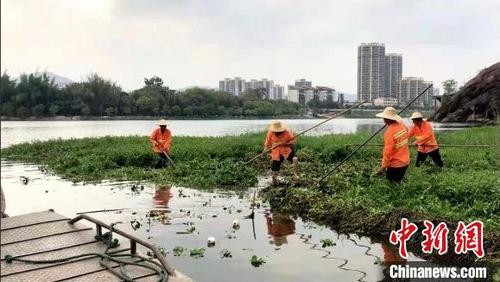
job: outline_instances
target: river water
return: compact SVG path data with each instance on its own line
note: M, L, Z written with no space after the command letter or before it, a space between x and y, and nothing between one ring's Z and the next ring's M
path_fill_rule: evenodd
M383 267L380 262L399 260L397 250L375 238L362 237L352 234L339 234L329 228L271 212L265 202L256 209L255 221L244 217L250 213L250 203L255 189L266 186L267 178L261 177L259 187L236 190L198 190L182 187L159 189L148 183L106 182L93 184L72 182L40 170L37 165L1 160L1 184L7 200L7 214L14 215L51 209L70 218L80 212L105 209L126 208L120 211L91 214L106 222L123 221L118 227L158 245L167 251L167 260L175 267L198 281L376 281L381 280ZM154 126L154 121L66 121L62 122L2 122L2 147L26 141L110 135L147 135ZM252 131L262 131L270 121L223 120L219 121L171 121L171 128L175 135L210 135L239 134ZM379 120L339 119L312 134L349 133L363 130L374 131L380 127ZM188 255L174 256L172 251L177 245L189 249L202 247L207 249L203 258L193 258ZM286 123L297 131L318 122L318 120L290 120ZM250 259L254 254L267 262L256 269L250 263ZM337 245L321 248L321 239L331 239ZM215 237L216 245L208 249L206 241L209 236ZM232 253L232 258L221 258L221 253L225 249ZM241 226L237 230L232 228L232 220L238 220ZM151 220L146 215L155 210L157 217ZM196 229L191 233L185 232L192 227ZM30 180L26 183L22 181L21 176ZM412 254L410 260L420 260Z

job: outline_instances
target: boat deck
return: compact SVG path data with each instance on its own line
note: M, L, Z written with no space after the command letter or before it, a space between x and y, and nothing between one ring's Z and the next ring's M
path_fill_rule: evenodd
M156 259L147 258L136 254L136 244L149 245L142 241L117 229L113 231L113 238L119 239L119 246L108 250L108 254L134 254L130 256L119 257L120 260L133 263L148 264L153 267L156 271L136 265L122 264L105 260L107 267L101 264L101 258L96 255L85 256L69 261L64 261L52 263L30 263L13 260L9 264L4 256L8 255L14 258L39 261L59 259L92 253L97 254L103 254L108 247L103 240L96 239L96 235L102 235L102 229L110 226L95 220L96 228L90 227L80 222L82 218L90 221L90 217L79 217L73 220L51 211L45 211L4 218L0 220L1 232L1 242L0 281L61 281L65 280L78 281L124 281L115 273L124 274L135 281L158 281L161 277L157 272L164 272L169 281L190 281L192 280L167 265L164 257ZM147 261L153 261L157 265L152 265ZM130 241L130 245L125 242Z

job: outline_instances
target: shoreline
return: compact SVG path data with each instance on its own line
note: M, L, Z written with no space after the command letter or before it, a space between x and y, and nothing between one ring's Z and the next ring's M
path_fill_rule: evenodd
M161 116L49 116L39 117L33 116L25 117L1 116L0 121L99 121L122 120L157 120L165 117ZM318 114L284 115L278 116L218 116L198 117L176 116L171 116L167 117L170 120L258 120L281 119L326 119L332 114L340 112L346 109L333 109L326 113ZM355 109L343 115L342 118L367 119L376 118L375 114L382 110L378 109L367 109L361 110Z

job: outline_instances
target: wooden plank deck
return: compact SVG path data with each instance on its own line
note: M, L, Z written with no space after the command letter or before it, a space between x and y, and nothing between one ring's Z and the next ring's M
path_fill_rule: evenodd
M70 219L51 211L46 211L0 219L1 239L0 281L61 281L65 280L76 281L118 281L122 280L100 264L101 259L96 256L89 256L66 262L33 264L16 261L8 264L4 256L9 255L15 258L35 260L46 260L57 259L89 253L104 253L107 247L103 242L95 239L96 231L80 222L73 224L67 223ZM123 267L128 276L136 280L146 281L155 280L159 278L154 271L142 267L131 265L127 265ZM115 234L114 237L118 237L120 241L120 246L109 250L109 253L118 254L129 254L128 240ZM169 281L193 281L179 272L175 270L175 275L169 277ZM120 259L132 262L141 262L141 258L133 257L121 257ZM108 265L115 270L120 271L120 265L111 261Z

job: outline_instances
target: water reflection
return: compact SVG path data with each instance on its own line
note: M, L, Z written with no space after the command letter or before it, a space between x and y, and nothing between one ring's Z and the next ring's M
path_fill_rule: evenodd
M171 189L171 185L157 185L155 188L155 193L153 197L153 200L155 207L160 208L168 208L169 201L170 201L173 196L172 197Z
M384 254L384 263L387 265L397 262L406 262L406 259L402 258L399 254L398 250L396 249L392 246L381 240L380 244Z
M270 244L274 244L276 246L280 246L288 243L287 236L295 233L295 221L289 216L277 213L270 214L269 212L266 212L265 215L268 234L271 235L272 240L269 240Z

